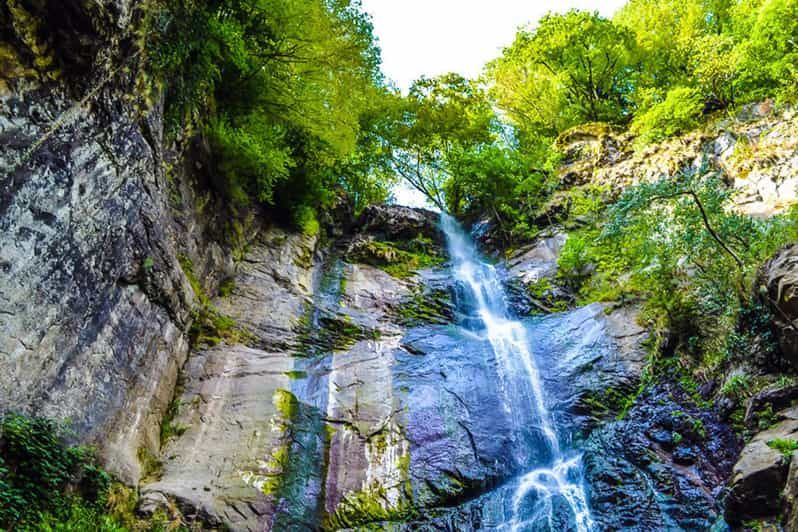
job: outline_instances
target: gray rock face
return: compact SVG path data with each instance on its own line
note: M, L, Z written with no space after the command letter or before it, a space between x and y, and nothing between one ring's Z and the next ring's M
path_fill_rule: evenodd
M30 159L0 182L0 327L4 332L0 345L3 366L0 378L0 410L17 409L58 418L71 418L75 431L99 447L110 468L125 480L135 482L140 474L135 456L140 445L157 452L159 419L171 395L177 373L187 354L188 345L184 334L194 297L176 260L178 228L171 225L165 182L157 169L155 149L140 125L134 122L134 109L116 105L119 93L104 91L96 104L115 111L110 117L80 107L78 118L47 137L47 128L72 101L57 87L43 87L2 96L2 104L9 112L0 119L0 133L9 149L3 152L0 166L11 169L26 147L46 138Z
M560 232L554 232L549 236L545 236L537 240L531 245L517 251L507 262L508 274L525 284L537 283L545 279L551 279L556 275L558 258L567 238L567 234Z
M788 472L790 465L790 456L778 448L778 443L787 443L798 440L798 408L793 408L776 414L783 420L772 427L757 434L745 445L733 470L731 485L726 507L726 518L730 523L737 524L747 520L775 515L780 512L784 504L782 494L787 486ZM794 497L794 491L789 491L790 498ZM792 482L789 489L794 489Z
M798 246L792 245L782 249L762 267L759 273L758 283L761 298L765 299L764 303L772 309L774 317L774 324L782 353L793 366L798 367Z
M176 418L172 422L182 433L167 442L160 454L163 470L158 481L147 485L142 491L146 501L164 497L178 501L186 515L212 525L224 523L237 530L263 530L274 510L264 487L282 474L282 463L272 458L273 454L286 452L288 434L281 428L291 422L292 399L283 392L289 389L294 363L291 350L300 348L298 325L311 294L313 272L306 262L315 245L314 239L272 230L261 237L239 265L234 289L228 297L217 299L214 305L252 333L251 346L222 344L192 352L181 376L183 389Z
M177 258L183 255L192 261L206 291L232 266L224 251L205 236L207 220L194 215L194 187L171 190L162 170L164 155L160 110L156 107L143 117L141 107L126 95L133 93L134 75L119 68L131 33L131 17L138 1L61 2L56 10L48 4L25 3L48 29L49 41L41 43L42 53L55 54L55 63L70 71L53 82L24 70L0 83L0 169L0 331L0 412L11 409L60 419L69 418L80 440L95 445L108 468L126 482L136 483L142 474L137 456L142 449L151 454L158 453L160 421L172 396L178 373L188 354L186 331L196 299ZM190 182L177 165L175 180ZM172 208L185 207L186 213L175 213ZM23 52L24 42L11 42Z

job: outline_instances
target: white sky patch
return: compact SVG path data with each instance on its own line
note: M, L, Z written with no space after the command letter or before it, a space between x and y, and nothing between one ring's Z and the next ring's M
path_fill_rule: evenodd
M419 207L437 211L438 209L429 202L424 194L409 185L403 181L400 181L392 190L394 203L410 207Z
M450 72L457 72L469 78L479 77L485 63L499 56L503 48L511 44L518 28L536 21L550 11L563 12L573 8L598 12L608 17L616 12L627 0L565 0L561 1L497 0L362 0L363 9L373 17L374 29L382 52L383 72L403 90L407 90L413 81L423 75L430 77Z

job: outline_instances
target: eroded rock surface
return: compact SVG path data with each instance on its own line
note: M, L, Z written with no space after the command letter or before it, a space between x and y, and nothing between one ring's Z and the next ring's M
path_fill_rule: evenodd
M125 481L135 483L142 473L136 457L141 447L156 454L160 421L172 394L179 369L189 352L186 331L196 299L177 258L185 253L196 265L196 274L208 288L230 265L222 249L206 236L206 221L193 220L189 228L180 223L186 219L172 215L169 186L161 170L161 121L158 108L142 120L137 106L123 97L134 81L123 76L102 87L90 105L79 105L65 82L8 81L9 92L0 93L0 137L4 146L0 159L0 279L0 359L0 410L14 409L70 421L79 438L96 446L109 469ZM174 191L178 203L193 206L194 196ZM201 243L202 256L197 256L189 241Z
M790 245L781 250L761 268L758 280L760 295L764 300L765 304L773 310L773 320L782 354L794 366L798 368L798 245Z

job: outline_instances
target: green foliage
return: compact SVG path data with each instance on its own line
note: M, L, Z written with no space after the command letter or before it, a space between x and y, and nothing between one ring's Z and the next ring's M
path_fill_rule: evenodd
M62 512L57 515L49 513L42 514L34 529L41 532L84 532L88 531L99 532L128 532L129 528L121 524L115 516L109 514L104 510L73 500L70 505Z
M454 215L469 220L475 220L486 214L492 216L499 232L508 244L532 239L537 232L532 220L547 194L547 183L548 169L536 168L535 162L546 164L542 161L534 161L517 149L500 143L464 150L450 165L453 177L447 180L444 187L448 211Z
M791 439L778 439L771 440L767 442L768 447L778 451L783 454L785 458L789 458L794 451L798 450L798 441Z
M68 519L73 509L73 500L82 501L76 510L90 512L101 508L111 481L110 476L95 465L91 450L85 447L72 446L67 443L68 435L64 427L49 419L28 417L11 412L0 418L0 527L12 529L29 527L39 520L39 513L50 513L53 519Z
M161 423L160 437L160 441L162 445L175 436L181 436L188 428L174 421L178 414L181 403L179 396L182 392L182 386L178 386L176 390L175 396L168 406Z
M493 143L496 137L498 123L484 90L476 83L456 74L447 74L434 78L421 78L414 83L406 97L386 100L385 112L392 116L392 124L381 132L384 142L385 154L390 168L410 185L426 196L431 202L443 211L446 207L446 193L458 189L450 184L461 179L458 168L462 161ZM459 199L450 200L458 204Z
M294 223L299 230L304 234L308 236L316 236L320 231L320 226L317 218L315 209L306 205L302 205L294 212Z
M222 281L219 286L219 296L224 298L230 296L235 288L236 284L234 278L229 278Z
M798 13L798 2L794 0L746 0L736 5L733 11L735 27L734 35L739 42L741 60L739 85L741 91L748 94L748 99L777 95L792 100L798 92Z
M752 286L757 270L779 247L798 238L798 216L790 212L767 219L753 219L732 209L733 191L723 183L721 177L702 165L653 182L630 187L612 204L604 209L598 201L599 213L585 218L590 223L570 233L559 259L561 282L578 294L580 302L642 300L643 318L656 331L668 331L670 348L678 360L693 361L709 370L717 369L732 357L747 356L749 345L756 336L758 348L767 350L774 358L777 352L766 324L769 314L752 300ZM731 393L736 385L731 381L722 391Z
M180 0L173 2L154 0L147 9L141 46L145 67L165 90L165 118L173 137L189 139L197 130L208 139L217 176L216 187L235 205L262 203L274 206L276 217L288 221L296 207L324 208L337 201L339 192L353 195L360 208L363 202L385 197L385 188L368 168L366 177L350 168L352 161L369 157L358 153L367 148L372 124L365 120L374 101L385 94L379 69L379 51L374 42L371 24L357 2L348 0Z
M751 382L750 376L743 374L736 374L731 377L725 382L720 391L725 396L737 399L743 398L747 396L750 390Z
M703 100L700 92L695 88L677 87L669 91L664 101L654 105L644 113L636 116L631 125L631 130L638 138L638 143L644 145L659 141L674 135L688 131L698 125L702 114Z
M571 10L564 14L549 14L542 18L534 29L523 29L517 34L515 42L499 58L488 66L488 75L493 82L492 92L500 106L507 111L514 123L527 134L540 134L552 136L574 125L588 121L621 122L627 114L627 98L632 87L627 79L632 68L636 45L632 32L594 13Z

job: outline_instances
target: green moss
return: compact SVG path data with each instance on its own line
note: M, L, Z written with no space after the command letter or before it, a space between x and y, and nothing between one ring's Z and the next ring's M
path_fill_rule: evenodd
M178 386L175 392L175 396L168 406L161 424L160 437L160 441L162 446L171 438L176 436L178 437L185 433L187 427L174 421L179 412L181 402L180 397L182 394L182 386Z
M272 399L273 404L285 421L290 421L297 411L299 403L295 396L290 391L282 389L277 389L274 393Z
M7 0L6 4L11 17L11 24L17 36L25 45L33 56L36 69L54 79L60 75L54 65L54 56L47 42L39 38L42 34L41 25L41 20L27 11L22 2L15 0Z
M299 380L307 378L307 372L305 371L293 370L285 372L284 373L289 379L294 380Z
M411 520L418 516L418 510L407 497L400 496L397 502L393 504L389 501L386 489L380 485L375 486L346 494L336 508L334 513L327 515L322 523L322 530L335 530L353 528L363 529L373 524L384 522L402 522Z
M194 294L199 300L201 305L205 305L209 304L208 298L195 274L192 260L185 255L178 255L178 261L184 274L190 285Z
M161 478L163 471L163 463L145 447L140 447L137 453L137 457L142 470L141 481L144 483L157 481Z
M567 301L553 297L555 286L550 278L544 278L537 281L526 284L526 289L528 293L533 299L546 307L549 312L561 312L567 310L568 306Z
M306 356L311 356L332 351L342 351L350 348L359 341L368 339L377 340L381 336L378 330L365 328L353 322L348 315L344 315L318 312L310 303L307 310L297 326L301 347L299 354Z
M398 310L400 323L406 326L414 326L431 323L446 323L450 322L451 308L450 294L444 290L435 290L429 291L420 286L413 288L410 296L402 300Z
M184 255L179 255L178 260L185 275L199 303L193 312L193 319L189 332L192 345L208 345L213 346L225 340L231 343L248 343L255 340L255 336L249 331L238 325L234 319L220 312L212 303L209 296L205 292L195 274L191 260ZM224 290L232 290L233 285L223 283L220 287L220 295Z
M219 297L229 297L235 288L236 286L235 280L233 278L229 278L222 281L219 286Z
M443 258L437 254L430 240L419 237L401 244L381 241L369 241L361 244L348 258L354 261L372 265L382 269L391 275L401 279L411 277L417 270L438 265L443 262Z
M756 412L754 416L756 420L759 430L765 430L771 427L776 423L778 418L774 412L771 404L768 405L758 412Z
M586 407L592 416L599 418L603 418L614 415L618 418L623 418L626 412L631 407L641 390L634 390L630 392L610 387L603 390L600 390L592 394L588 394L580 400L581 404Z

